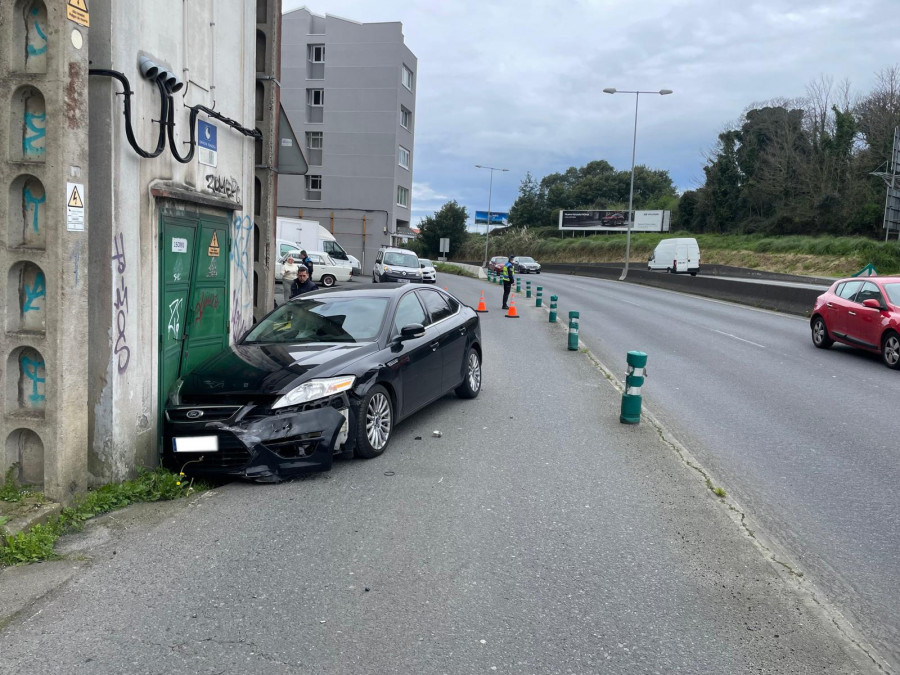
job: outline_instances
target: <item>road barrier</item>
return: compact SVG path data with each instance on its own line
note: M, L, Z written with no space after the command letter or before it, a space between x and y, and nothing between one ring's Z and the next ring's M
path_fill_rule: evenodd
M569 314L568 343L568 350L573 351L577 351L579 346L578 328L579 312L577 311L570 311Z
M521 282L519 277L517 277L516 280L516 291L517 293L521 293Z
M505 318L519 318L515 305L514 296L510 296L507 314L506 313Z
M532 296L531 286L531 282L530 281L526 281L526 299L530 299Z
M482 289L479 302L475 312L487 313L488 312L485 301L484 295L484 291Z
M550 304L549 323L557 323L557 303L558 297L555 295L550 295Z
M537 286L536 291L536 307L542 307L542 286Z
M628 367L625 383L625 391L623 395L621 405L620 422L627 424L638 424L640 420L642 400L641 390L646 374L647 354L641 351L628 351L626 360Z

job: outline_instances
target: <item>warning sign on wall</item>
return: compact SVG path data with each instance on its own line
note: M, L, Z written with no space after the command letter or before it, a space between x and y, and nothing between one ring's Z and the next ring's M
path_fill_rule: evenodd
M214 231L212 237L208 251L208 256L213 257L217 257L220 255L220 251L217 236L217 232Z
M71 183L67 183L67 188L66 192L67 200L67 229L70 231L84 231L85 227L85 192L83 184Z
M68 0L66 8L67 18L72 21L84 27L89 27L89 13L86 0Z

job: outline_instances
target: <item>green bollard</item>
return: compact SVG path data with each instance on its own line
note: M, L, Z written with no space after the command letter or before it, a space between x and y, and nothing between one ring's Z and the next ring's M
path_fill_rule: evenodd
M556 323L557 319L557 303L558 297L555 295L550 295L550 306L549 323Z
M542 307L542 288L541 286L537 286L536 295L536 307Z
M516 280L516 292L520 294L521 292L521 282L519 277L517 277Z
M530 281L526 281L526 298L531 298L532 296L531 287L531 283Z
M647 353L639 351L628 351L627 356L628 369L625 382L625 391L622 398L621 407L620 422L626 424L638 424L640 420L642 400L641 387L646 376Z
M578 332L578 320L580 315L578 311L570 311L569 316L568 350L577 352L579 343Z

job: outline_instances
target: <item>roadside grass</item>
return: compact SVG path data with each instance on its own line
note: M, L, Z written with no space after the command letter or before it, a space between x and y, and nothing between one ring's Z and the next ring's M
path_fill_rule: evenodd
M631 233L630 261L646 260L661 239L673 237L696 237L701 250L701 262L708 264L732 265L768 271L832 277L846 276L858 271L871 262L881 275L900 274L900 242L894 240L886 242L862 237L733 235L723 234L701 234L680 231L663 233ZM607 262L624 262L627 235L618 233L583 236L567 233L563 238L555 228L532 228L527 230L512 229L501 234L491 233L489 245L489 255L529 255L543 262L574 263ZM482 260L485 244L483 235L472 234L454 257L461 260Z
M433 262L435 269L440 272L459 276L463 276L473 278L477 278L475 274L465 269L453 264L438 262Z
M140 470L138 476L132 480L102 486L78 498L73 506L67 508L44 524L35 525L26 532L20 532L14 535L2 534L4 546L0 545L0 567L31 563L55 559L54 545L60 536L81 530L86 521L94 517L135 503L172 500L185 497L195 492L209 489L206 484L183 480L183 476L178 475L161 468L151 470ZM12 478L15 467L7 475L0 492L0 498L6 501L5 496L12 496L13 490L23 493Z

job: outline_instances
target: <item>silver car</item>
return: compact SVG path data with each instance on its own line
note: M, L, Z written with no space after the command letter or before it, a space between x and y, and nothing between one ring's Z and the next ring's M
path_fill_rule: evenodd
M422 281L425 283L436 283L436 270L432 262L428 259L418 258L419 264L422 274Z

